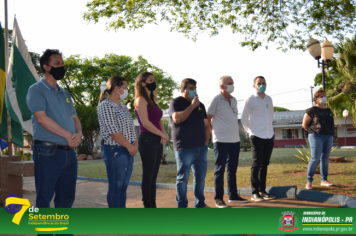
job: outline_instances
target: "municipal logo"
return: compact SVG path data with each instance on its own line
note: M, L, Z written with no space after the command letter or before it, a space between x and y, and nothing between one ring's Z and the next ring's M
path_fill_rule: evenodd
M293 231L298 230L298 224L297 217L294 216L295 213L290 211L286 211L281 213L283 216L280 217L279 222L279 226L278 230L287 231Z

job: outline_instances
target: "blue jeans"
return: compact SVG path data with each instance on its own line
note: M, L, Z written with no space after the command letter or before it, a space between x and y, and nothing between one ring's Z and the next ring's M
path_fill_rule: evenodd
M187 185L189 177L190 169L192 169L193 174L194 178L193 185L193 191L195 196L195 200L194 207L198 208L202 208L206 206L205 201L204 193L205 179L207 171L207 154L208 146L204 144L204 146L197 148L186 149L175 151L175 155L176 159L177 167L176 192L177 191L176 199L178 208L187 208L188 204L187 193Z
M74 150L66 150L53 148L38 144L34 144L33 154L33 158L35 166L35 183L37 196L36 197L36 207L41 208L50 208L50 202L55 194L54 202L55 208L71 208L75 198L76 183L77 177L77 171L78 167L76 155Z
M309 162L307 174L307 181L312 183L314 174L320 160L322 161L320 163L321 181L326 181L327 179L330 153L333 146L333 135L327 135L309 134L308 137L310 145L311 153L311 159Z
M106 167L109 186L107 196L107 200L109 208L126 208L126 193L129 183L133 168L134 157L130 155L126 148L122 146L112 145L104 145L101 147L103 160L105 163Z
M224 182L225 164L227 168L226 176L227 176L228 191L228 195L230 200L234 200L238 198L237 190L236 177L236 173L238 166L239 157L240 149L240 142L228 143L217 142L214 143L215 161L215 172L214 176L215 194L214 198L216 202L223 201L224 189Z
M53 148L38 144L34 144L33 154L33 158L35 166L35 184L37 196L36 197L36 207L41 208L50 208L50 202L55 194L54 202L55 208L71 208L73 204L75 197L77 174L78 165L77 164L77 158L74 150L66 150ZM53 234L42 234L42 236L53 236ZM55 234L59 236L63 234Z

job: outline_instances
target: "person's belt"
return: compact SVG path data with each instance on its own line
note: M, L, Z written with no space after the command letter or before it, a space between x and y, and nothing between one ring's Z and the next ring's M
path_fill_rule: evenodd
M44 146L56 148L66 150L70 150L73 148L71 148L67 145L61 145L49 142L36 140L34 142L35 144L39 144Z

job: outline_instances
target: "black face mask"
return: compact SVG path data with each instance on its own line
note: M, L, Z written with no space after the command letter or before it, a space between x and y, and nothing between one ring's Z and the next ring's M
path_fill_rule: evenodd
M153 91L156 89L156 82L152 82L154 83L146 83L146 88L150 91L152 92Z
M63 79L66 72L66 69L65 71L64 66L60 67L54 67L52 66L49 72L54 78L54 79L59 80Z

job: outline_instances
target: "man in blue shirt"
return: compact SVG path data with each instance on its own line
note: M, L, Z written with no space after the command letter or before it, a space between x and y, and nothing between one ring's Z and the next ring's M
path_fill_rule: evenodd
M210 136L210 127L207 118L205 107L199 100L196 94L196 81L192 79L184 79L181 84L181 88L182 96L176 98L171 101L169 109L169 114L172 127L172 135L176 159L177 165L177 174L176 187L177 193L176 197L178 208L185 208L188 206L187 191L187 186L190 170L191 167L192 169L194 177L193 188L195 199L194 207L198 208L202 208L206 207L204 193L205 179L207 171L207 156L208 144Z
M35 164L35 181L37 197L36 198L36 207L43 208L49 208L51 200L55 195L54 202L55 208L71 208L75 198L75 194L77 173L77 160L74 148L80 144L82 138L81 125L76 113L70 94L56 83L63 78L65 73L62 55L58 50L53 50L47 49L41 57L40 62L41 67L45 75L43 79L32 85L29 89L27 97L27 105L32 114L32 119L34 135L34 142L33 157Z

